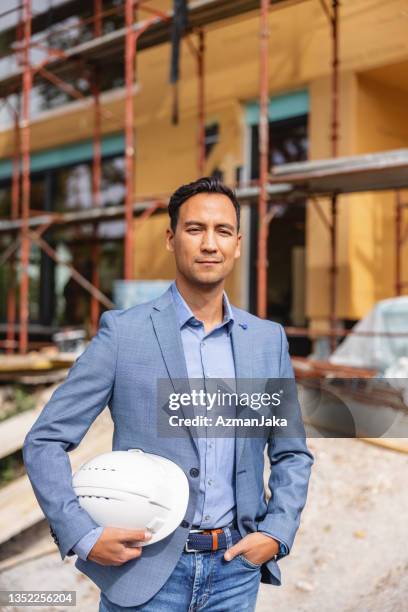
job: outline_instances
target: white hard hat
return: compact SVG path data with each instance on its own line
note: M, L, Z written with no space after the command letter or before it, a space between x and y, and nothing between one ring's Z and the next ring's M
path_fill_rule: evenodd
M184 517L187 508L189 496L189 487L186 475L178 465L166 458L137 449L126 451L113 451L99 455L84 464L73 476L73 487L80 504L99 525L131 529L149 529L152 533L152 539L140 545L152 544L166 537L176 529Z

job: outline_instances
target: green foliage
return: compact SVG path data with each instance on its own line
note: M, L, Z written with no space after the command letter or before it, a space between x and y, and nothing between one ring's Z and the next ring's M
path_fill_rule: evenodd
M27 410L33 409L35 406L35 400L33 396L22 386L16 386L15 391L14 397L16 406L16 413L23 412Z
M26 390L24 386L20 385L15 385L13 389L13 396L12 400L7 402L7 408L1 411L0 412L0 422L5 420L20 413L33 409L35 406L35 400L33 396Z
M11 482L20 476L24 475L24 468L21 450L17 452L0 460L0 487L4 486Z

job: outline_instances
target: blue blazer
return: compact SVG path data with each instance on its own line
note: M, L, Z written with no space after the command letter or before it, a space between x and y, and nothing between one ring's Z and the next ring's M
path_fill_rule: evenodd
M73 365L66 379L55 391L25 439L23 453L26 469L37 499L47 519L62 559L73 554L72 547L97 524L79 504L72 486L72 476L68 453L77 447L96 417L108 404L114 425L113 450L137 448L169 458L183 469L189 481L190 497L184 520L176 530L162 541L145 547L142 556L119 566L103 566L93 561L77 559L76 567L94 581L111 601L122 606L136 606L145 603L161 588L174 569L182 552L194 514L198 490L198 479L190 476L190 468L199 466L197 442L186 427L185 436L172 439L158 435L156 406L157 378L171 379L175 392L184 392L183 383L188 377L180 332L169 288L161 297L125 310L106 311L101 315L99 331ZM238 528L242 536L258 530L273 534L291 548L299 525L301 512L305 504L313 457L307 447L299 404L296 400L295 414L300 435L296 437L236 437L236 495ZM237 379L293 377L287 342L282 326L232 306L235 320L232 330L232 343ZM275 559L262 565L262 582L280 586L280 570ZM268 502L265 498L263 475L265 445L271 465L269 487L272 494Z

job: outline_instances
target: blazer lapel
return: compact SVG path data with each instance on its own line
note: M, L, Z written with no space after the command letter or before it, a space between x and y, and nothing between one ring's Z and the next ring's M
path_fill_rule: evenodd
M252 355L253 351L252 342L252 334L249 326L240 315L240 312L233 308L234 314L234 322L231 333L236 377L236 388L237 394L250 392L251 382L253 374L252 369ZM243 430L236 439L236 470L237 468L245 446L246 440L246 430L244 427Z
M181 336L176 313L171 294L170 287L164 294L157 299L153 306L151 317L153 325L161 351L171 382L173 388L176 393L191 393ZM198 453L198 445L196 436L193 435L195 428L192 426L187 428ZM184 416L186 416L181 405L180 409Z

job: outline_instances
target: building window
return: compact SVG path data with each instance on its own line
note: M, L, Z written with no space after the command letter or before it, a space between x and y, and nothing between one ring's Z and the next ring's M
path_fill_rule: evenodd
M211 123L205 127L205 155L207 159L211 152L214 147L219 141L219 123Z
M306 216L305 199L288 204L284 199L275 207L274 216L269 226L268 239L268 246L267 317L284 325L302 326L306 324L305 311L304 279L305 273L305 226ZM269 166L308 160L308 114L303 114L269 122ZM257 214L254 206L251 210L253 229L251 244L250 303L251 312L256 312L257 278ZM259 127L257 123L249 126L251 141L249 174L251 179L259 179ZM297 354L307 354L310 346L296 346Z
M84 290L72 279L66 266L51 259L32 242L30 253L29 278L29 319L31 324L38 323L45 325L83 325L90 320L90 294ZM123 269L123 240L125 229L124 218L98 222L95 231L92 223L61 225L52 225L43 236L62 260L72 265L91 282L92 270L91 263L91 244L97 242L100 246L99 264L100 290L112 300L113 279L122 277ZM30 210L38 211L73 212L91 208L93 203L92 184L92 161L45 170L31 174ZM125 196L125 171L124 156L118 155L103 159L102 164L101 195L101 206L106 207L123 204ZM3 218L10 218L11 179L0 186L0 211ZM6 297L10 277L10 266L6 263L0 267L0 293ZM12 236L3 233L0 237L0 245L3 251L12 241ZM5 322L7 318L6 299L0 305L0 321ZM20 253L17 257L17 274L20 274ZM17 290L17 314L18 310L18 294Z
M49 7L49 11L44 13L34 29L32 40L37 43L64 51L91 40L94 36L94 25L92 18L94 14L93 2L76 2L72 11L63 6L64 3L60 1ZM33 119L42 112L71 102L74 98L62 89L43 79L33 86L30 104L30 115ZM109 61L103 61L97 66L99 77L99 88L101 92L124 86L124 57L122 52L109 54ZM7 16L7 25L3 27L0 37L0 45L3 53L0 59L0 73L12 72L19 69L17 53L9 53L16 41L16 31L18 12L16 11ZM124 16L122 11L117 13L113 10L120 5L120 0L103 0L102 36L124 27ZM89 81L89 66L79 66L71 75L63 74L63 80L86 96L90 96L92 92ZM31 60L34 65L39 64L47 57L47 51L41 47L33 45ZM9 111L5 108L0 108L0 123L2 127L11 126L13 122ZM20 102L17 95L9 98L16 108ZM34 21L36 16L34 10Z
M92 208L93 201L92 184L92 162L84 162L82 163L55 170L56 188L55 210L60 212L87 209ZM125 196L125 165L123 156L103 160L102 165L101 190L101 206L107 206L123 204Z
M269 167L286 163L305 161L308 156L307 114L278 121L269 122ZM251 126L251 179L255 179L259 178L259 153L258 149L259 137L259 130L258 125Z

